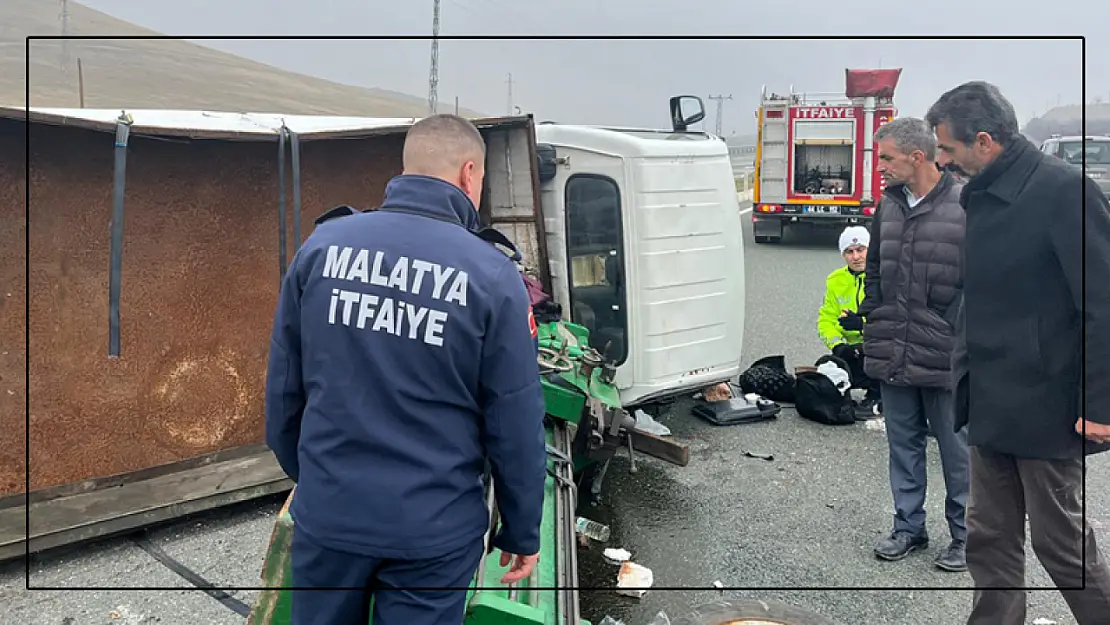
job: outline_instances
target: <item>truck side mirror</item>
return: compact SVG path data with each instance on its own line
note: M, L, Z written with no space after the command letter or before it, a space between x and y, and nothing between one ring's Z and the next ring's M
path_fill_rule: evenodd
M538 177L541 183L546 182L554 178L556 174L557 154L554 146L547 144L537 144L536 149Z
M688 126L703 120L705 116L704 104L700 97L689 95L675 96L670 99L670 105L672 128L677 132L681 132L687 130Z

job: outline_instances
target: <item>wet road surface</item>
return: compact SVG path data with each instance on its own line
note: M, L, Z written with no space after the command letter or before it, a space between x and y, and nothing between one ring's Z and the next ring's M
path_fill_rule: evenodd
M721 598L778 599L846 625L963 624L970 609L971 591L938 589L971 586L968 574L943 572L933 567L932 558L950 539L943 513L944 490L935 440L929 443L928 529L933 543L899 563L878 561L871 549L890 529L892 510L884 432L863 426L825 426L802 419L786 407L775 421L720 427L689 414L690 401L678 405L659 419L676 438L691 445L691 463L684 469L638 455L636 475L629 475L626 454L615 459L608 472L601 505L580 511L611 526L611 539L580 553L582 587L614 588L617 568L600 558L603 547L622 547L632 552L634 561L653 570L655 588L641 599L618 596L613 590L583 591L583 616L597 624L606 614L629 625L647 625L660 610L674 616ZM766 355L784 354L788 369L811 364L824 353L814 328L825 276L842 262L836 251L836 232L803 234L769 246L752 244L749 223L745 233L748 299L743 366ZM1088 512L1105 552L1110 542L1110 458L1098 457L1088 463ZM1074 624L1058 591L1044 590L1029 592L1029 621L1042 616L1062 625ZM1027 585L1050 588L1053 584L1029 552ZM744 456L743 451L774 455L773 462ZM720 592L712 588L715 580L727 587L758 589Z

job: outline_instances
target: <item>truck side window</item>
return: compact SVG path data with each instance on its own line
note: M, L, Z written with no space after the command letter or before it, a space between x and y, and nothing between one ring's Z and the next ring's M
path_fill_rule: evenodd
M570 309L572 321L589 329L591 346L603 353L609 344L608 357L620 366L627 358L627 323L620 191L615 181L603 176L588 174L575 174L568 179L565 190L567 246L567 256L570 261Z

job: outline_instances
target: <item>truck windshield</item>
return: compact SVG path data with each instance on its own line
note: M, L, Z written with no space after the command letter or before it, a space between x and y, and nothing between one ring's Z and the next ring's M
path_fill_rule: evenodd
M1110 165L1110 141L1088 141L1082 143L1078 141L1070 142L1061 142L1060 147L1060 156L1069 163L1079 165L1083 163L1084 151L1087 165Z

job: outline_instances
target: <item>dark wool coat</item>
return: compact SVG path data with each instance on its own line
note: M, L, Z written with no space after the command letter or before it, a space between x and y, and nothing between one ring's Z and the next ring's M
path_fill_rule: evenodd
M1074 166L1043 154L1021 137L966 186L962 199L967 215L963 304L956 319L959 339L953 365L957 381L956 426L968 423L969 444L1023 458L1046 459L1073 458L1110 449L1110 445L1096 445L1075 433L1077 418L1110 425L1110 205L1095 183Z

